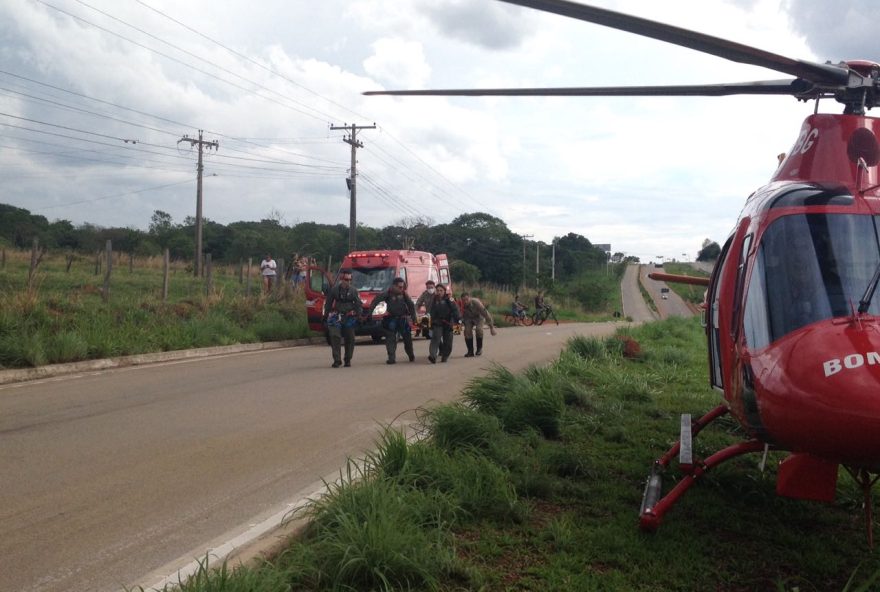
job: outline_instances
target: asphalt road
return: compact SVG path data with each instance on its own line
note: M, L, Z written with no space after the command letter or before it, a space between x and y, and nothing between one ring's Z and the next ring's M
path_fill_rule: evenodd
M313 346L113 370L0 387L0 590L13 592L118 591L124 586L152 584L159 570L184 564L246 530L249 525L276 513L299 492L306 496L320 479L338 471L348 457L370 448L380 423L412 420L415 407L456 398L468 380L496 362L515 370L554 359L570 335L610 335L614 323L505 328L495 337L486 336L484 356L465 360L462 339L458 336L453 358L446 364L429 365L425 340L416 341L417 362L385 366L384 346L358 345L352 368L330 369L329 347Z
M621 283L621 290L623 305L624 316L628 316L635 322L646 322L654 320L658 318L655 312L651 310L645 301L639 288L639 265L632 264L627 266L624 276Z
M665 282L653 280L648 277L649 273L655 270L659 272L663 272L663 268L655 268L650 265L642 265L640 268L640 278L643 286L653 300L661 319L665 319L673 316L686 317L690 317L694 315L693 311L681 297L677 293L670 289L667 294L668 298L663 300L661 290L661 288L669 288Z

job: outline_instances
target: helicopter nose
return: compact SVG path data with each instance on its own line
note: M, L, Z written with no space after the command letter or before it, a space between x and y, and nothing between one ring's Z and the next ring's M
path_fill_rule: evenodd
M880 467L880 328L875 321L829 321L806 327L779 340L750 360L755 396L762 426L771 441L788 450L806 452L847 464L869 467Z

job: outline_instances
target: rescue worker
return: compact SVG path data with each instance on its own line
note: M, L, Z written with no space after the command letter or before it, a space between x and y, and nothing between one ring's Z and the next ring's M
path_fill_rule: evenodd
M417 313L423 305L425 307L426 313L430 314L430 309L436 290L434 280L428 280L425 284L425 290L415 302L415 309Z
M430 303L429 313L432 319L432 332L428 358L431 363L435 363L439 352L441 362L446 362L452 350L453 338L453 326L461 320L460 312L457 304L448 296L445 285L441 284L436 287L436 293Z
M344 269L340 274L338 283L329 290L323 309L323 321L327 325L333 359L332 368L338 368L344 363L344 367L350 367L354 348L355 334L355 329L362 307L358 291L351 286L352 275L350 271ZM345 351L344 358L341 357L341 342L344 338Z
M397 336L401 337L404 343L404 349L411 363L416 360L413 350L410 322L415 323L415 308L411 299L405 290L405 282L402 278L398 277L393 280L390 288L374 298L366 315L367 319L371 317L374 309L383 301L386 305L386 311L382 321L382 326L386 341L387 359L386 364L396 364Z
M483 330L482 325L484 319L490 328L491 335L496 335L493 319L491 315L479 299L470 297L468 293L461 294L461 302L462 320L464 327L465 342L467 348L467 352L464 357L469 357L480 356L482 352L483 338ZM474 352L474 331L476 334L476 352Z

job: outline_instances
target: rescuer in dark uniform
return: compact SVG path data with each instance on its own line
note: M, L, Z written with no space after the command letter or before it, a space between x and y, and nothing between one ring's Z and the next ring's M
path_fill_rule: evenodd
M355 343L355 329L362 307L358 292L350 284L352 277L350 271L342 271L337 284L331 288L326 298L323 313L324 321L328 328L333 359L332 368L339 368L343 363L341 356L341 342L344 338L345 349L344 362L345 367L350 367Z
M436 292L432 300L428 311L431 315L433 330L429 347L429 361L435 364L439 352L442 362L446 362L452 350L453 336L453 324L460 322L461 317L458 306L447 294L445 285L441 284L436 287Z
M399 277L394 279L390 288L386 291L376 296L370 305L367 315L368 319L380 303L386 303L386 309L382 322L383 331L385 336L388 359L385 363L390 364L396 363L397 336L401 337L404 343L404 349L411 363L415 360L413 348L410 322L415 323L415 308L411 299L405 290L405 281Z

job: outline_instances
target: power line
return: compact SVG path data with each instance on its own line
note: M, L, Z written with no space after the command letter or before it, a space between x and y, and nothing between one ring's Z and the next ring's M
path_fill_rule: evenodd
M34 0L56 11L66 15L78 21L89 25L125 41L179 64L250 94L254 95L304 115L320 121L327 120L306 112L272 98L266 96L202 69L158 50L150 47L88 20L64 10L43 0ZM261 87L260 83L252 82L234 73L232 74L256 86ZM221 70L225 69L206 60L202 60Z
M324 96L309 88L296 82L273 69L266 66L246 55L238 52L182 22L155 8L147 4L141 0L134 0L139 4L152 11L168 19L195 34L217 45L230 53L255 65L280 78L295 86L304 90L344 110L360 119L368 120L370 119L329 98ZM330 119L339 119L330 117Z
M183 181L149 187L137 190L109 195L104 196L97 198L72 202L39 208L34 209L34 211L39 211L64 207L86 203L91 203L102 200L131 195L157 190L182 184L192 182L192 177Z

